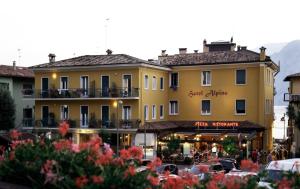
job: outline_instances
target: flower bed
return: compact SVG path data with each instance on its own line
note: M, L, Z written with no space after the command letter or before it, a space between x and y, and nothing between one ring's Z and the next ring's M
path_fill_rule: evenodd
M0 148L0 175L2 182L14 183L32 188L49 188L53 189L58 188L86 188L84 189L103 188L127 188L140 189L160 188L165 189L198 188L206 188L211 189L218 188L223 189L228 188L232 189L239 188L257 188L257 182L252 179L247 179L227 178L222 174L214 174L208 179L200 183L197 176L183 172L180 177L173 177L165 173L163 182L155 171L157 166L161 164L160 160L156 159L148 165L145 171L137 171L137 168L140 164L143 154L142 149L134 146L126 150L122 149L118 158L108 145L102 142L101 138L95 136L89 141L80 145L72 143L71 140L64 138L68 131L69 127L68 123L62 122L59 127L60 136L54 140L42 139L34 141L30 140L18 140L19 134L16 130L11 131L10 135L13 140L10 146L10 149ZM276 187L286 186L290 187L295 186L300 183L297 175L293 175L282 181L278 181ZM257 165L249 161L243 161L242 167L252 171L258 169ZM203 171L203 167L198 168Z

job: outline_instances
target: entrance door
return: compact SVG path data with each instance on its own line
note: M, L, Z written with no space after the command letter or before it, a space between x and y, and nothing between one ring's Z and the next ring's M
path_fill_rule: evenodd
M108 126L109 128L109 106L102 106L101 109L101 113L102 125L107 128Z
M80 83L82 91L82 97L87 97L88 95L88 76L81 76L80 81L81 79Z
M48 78L42 78L42 87L41 94L42 98L47 98L49 95L49 85Z
M101 84L102 96L104 97L108 97L109 95L109 76L101 76Z
M123 96L131 96L131 75L123 75L123 92L124 90Z
M80 109L80 126L83 127L88 127L88 106L81 106Z
M47 106L42 106L42 126L46 127L47 125L48 127L49 113L49 107Z
M23 125L27 127L32 127L33 125L33 118L32 120L33 116L32 118L33 115L32 108L24 108L23 111Z

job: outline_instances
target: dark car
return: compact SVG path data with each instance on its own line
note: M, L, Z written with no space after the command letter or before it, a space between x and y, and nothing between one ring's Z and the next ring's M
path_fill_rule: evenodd
M157 173L159 174L163 174L168 171L171 175L172 174L178 175L178 169L177 165L173 164L164 164L156 168Z
M225 173L227 173L233 169L236 169L237 168L236 163L237 162L233 159L220 159L219 162L223 167L225 171Z

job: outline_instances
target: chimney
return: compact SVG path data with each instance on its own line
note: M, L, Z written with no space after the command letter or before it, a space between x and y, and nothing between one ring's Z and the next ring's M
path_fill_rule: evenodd
M198 53L198 50L194 50L194 53Z
M209 47L207 47L207 42L205 38L203 41L203 52L209 52Z
M241 50L241 46L239 44L237 47L237 51L240 51Z
M166 50L161 50L161 56L166 56Z
M13 61L13 69L16 70L16 61Z
M52 53L51 53L48 55L49 59L49 63L54 63L55 61L55 59L56 55Z
M179 54L186 54L187 52L187 48L179 48Z
M260 49L260 61L265 61L266 57L266 53L265 52L266 48L262 46Z
M107 49L106 51L107 55L110 55L114 52L110 49Z

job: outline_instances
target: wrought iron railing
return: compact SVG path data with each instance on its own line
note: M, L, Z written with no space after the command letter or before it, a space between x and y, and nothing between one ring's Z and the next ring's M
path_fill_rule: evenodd
M135 97L139 97L139 88L101 88L103 89L95 88L86 88L88 89L80 88L73 88L69 89L50 89L46 90L36 89L26 89L22 91L23 93L24 98L122 98Z

